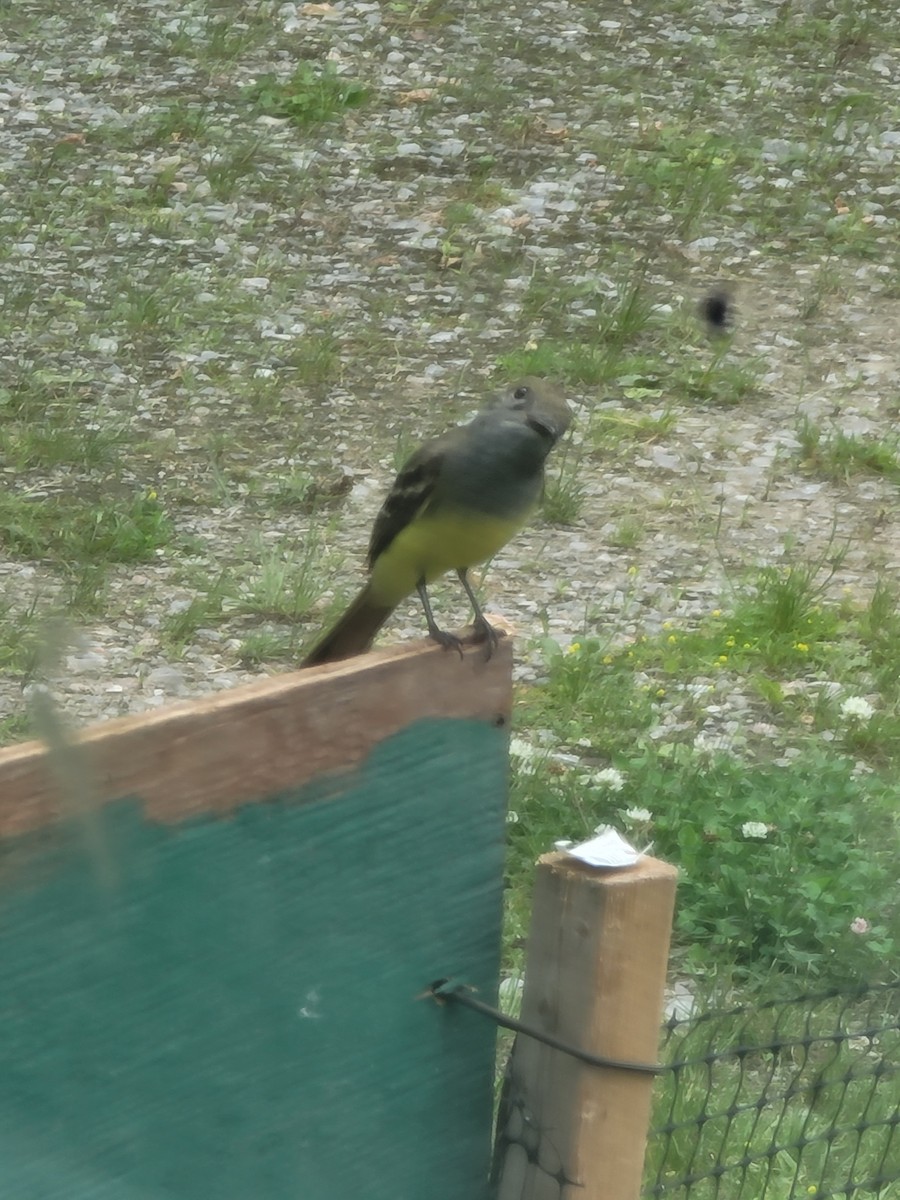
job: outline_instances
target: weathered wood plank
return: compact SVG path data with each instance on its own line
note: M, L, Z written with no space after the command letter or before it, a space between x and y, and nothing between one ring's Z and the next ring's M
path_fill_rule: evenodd
M177 704L149 713L118 719L87 729L75 742L97 803L139 793L148 819L164 822L183 820L206 812L227 813L240 804L298 786L328 773L346 771L362 763L376 745L419 718L470 717L501 725L508 721L511 705L511 640L504 637L488 662L481 647L467 649L463 658L428 644L386 650L340 663L266 679L210 697ZM31 742L0 751L0 838L39 828L70 815L41 743Z

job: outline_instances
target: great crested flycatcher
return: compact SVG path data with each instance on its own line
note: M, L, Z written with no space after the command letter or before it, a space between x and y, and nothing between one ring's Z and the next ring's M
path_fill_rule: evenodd
M419 592L430 636L446 648L461 649L462 639L436 626L426 586L449 570L455 570L473 608L476 640L487 641L489 654L496 642L496 633L485 619L466 575L469 567L489 559L521 529L537 505L542 492L546 457L570 424L571 412L564 398L552 383L528 376L511 386L496 404L480 412L469 424L458 426L422 446L401 469L375 521L368 552L369 579L362 592L304 659L301 666L311 666L364 653L396 606L415 590Z

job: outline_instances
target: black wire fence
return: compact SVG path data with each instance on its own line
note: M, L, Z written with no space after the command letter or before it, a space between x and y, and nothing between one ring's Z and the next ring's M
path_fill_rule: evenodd
M822 1200L832 1196L900 1200L900 983L806 996L668 1021L661 1056L666 1071L658 1081L654 1123L648 1147L645 1198L676 1200Z

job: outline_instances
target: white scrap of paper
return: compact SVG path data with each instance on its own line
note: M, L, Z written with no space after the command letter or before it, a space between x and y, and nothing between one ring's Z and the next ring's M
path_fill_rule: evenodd
M556 841L555 848L593 867L610 869L627 867L636 864L646 851L638 851L616 830L610 827L599 827L594 836L585 842L575 845L570 841Z

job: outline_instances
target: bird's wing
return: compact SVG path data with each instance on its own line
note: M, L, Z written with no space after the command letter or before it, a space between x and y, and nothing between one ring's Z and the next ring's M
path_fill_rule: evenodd
M372 566L400 532L416 518L429 504L442 469L449 440L459 431L454 430L427 443L414 453L398 474L375 520L368 552L368 566Z

